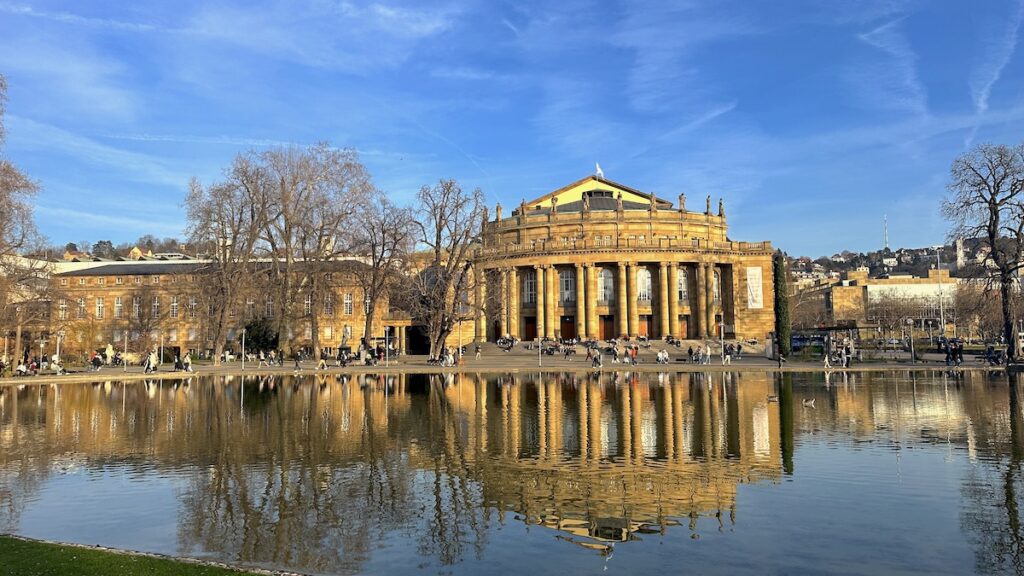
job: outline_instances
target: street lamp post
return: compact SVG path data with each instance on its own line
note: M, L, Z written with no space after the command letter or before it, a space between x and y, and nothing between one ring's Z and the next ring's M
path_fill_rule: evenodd
M942 278L939 274L939 294L940 316L940 334L944 336L945 334L946 326L944 312L944 296ZM941 252L942 246L933 246L936 251L937 267L937 271L941 271Z
M123 372L127 372L127 363L128 361L127 357L128 349L128 338L129 332L126 330L124 333L125 342L124 345L124 356L122 359Z
M909 337L910 341L910 347L912 364L916 364L916 357L914 345L913 328L913 319L907 319L906 323L910 325Z
M386 367L389 367L389 335L387 327L384 327L385 357ZM385 391L386 389L386 382L385 384Z
M246 357L245 352L245 342L246 330L244 327L242 331L241 344L241 370L244 371L245 369L245 361Z
M367 293L364 298L364 316L368 316L370 307L370 298ZM372 335L372 318L369 319L371 329L366 333L365 344L368 348L372 343L368 341ZM367 350L363 353L367 354L371 354L370 350ZM365 362L365 357L360 359Z

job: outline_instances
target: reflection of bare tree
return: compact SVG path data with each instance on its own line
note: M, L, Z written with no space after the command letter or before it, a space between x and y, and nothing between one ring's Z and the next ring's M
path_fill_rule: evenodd
M420 552L424 554L437 553L439 561L444 565L454 564L462 559L468 546L472 546L477 556L481 555L486 543L488 516L472 469L467 461L467 453L473 450L461 432L462 427L455 408L448 403L444 390L446 384L444 375L431 376L428 410L430 449L433 462L432 496L433 500L432 516L428 519L426 529L420 532ZM467 385L465 379L458 385Z
M1009 374L1009 450L1000 454L1008 454L1008 458L997 457L982 460L978 466L972 467L961 493L969 503L961 515L961 526L975 547L975 566L979 573L1024 573L1024 538L1018 501L1023 487L1020 480L1021 464L1024 459L1024 423L1022 419L1019 387L1021 374Z
M376 535L393 530L408 522L411 476L398 451L375 420L386 417L381 393L345 384L341 402L363 408L360 441L350 445L337 442L338 425L335 394L326 399L317 386L292 387L289 381L278 381L273 388L265 387L263 394L279 393L278 402L253 402L254 410L239 418L237 405L225 402L209 407L209 448L214 461L196 470L182 499L178 537L181 552L216 553L247 564L291 567L310 571L356 571L369 558ZM246 394L260 395L257 389L247 389Z

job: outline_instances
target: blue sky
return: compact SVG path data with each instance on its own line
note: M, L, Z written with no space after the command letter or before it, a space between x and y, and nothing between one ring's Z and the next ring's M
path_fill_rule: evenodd
M9 78L6 155L43 185L37 200L39 228L55 242L179 235L184 225L183 199L190 176L212 182L236 153L245 149L323 141L359 149L377 184L399 200L410 200L420 186L451 176L509 207L592 173L598 161L608 178L674 200L681 191L698 203L707 194L724 197L733 239L770 241L793 254L817 256L845 249L864 251L881 247L883 215L888 215L890 241L893 246L921 246L941 242L947 229L938 212L951 160L977 142L1019 143L1024 137L1024 56L1018 48L1024 0L979 2L810 0L673 2L378 2L45 2L0 0L0 71Z

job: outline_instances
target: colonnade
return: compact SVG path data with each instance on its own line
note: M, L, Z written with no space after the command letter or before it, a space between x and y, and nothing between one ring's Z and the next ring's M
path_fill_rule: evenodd
M622 336L662 338L669 335L681 338L705 338L718 336L718 322L733 323L726 313L732 311L732 297L726 287L731 285L732 265L704 262L669 262L649 263L628 261L614 263L588 262L496 267L478 270L476 298L478 314L476 320L475 334L478 341L509 335L522 339L571 337L605 339ZM637 278L642 268L651 274L650 294L642 294ZM573 272L572 290L563 289L561 272ZM609 293L599 280L604 270L605 283L612 282L610 301L601 299ZM686 273L684 299L680 299L679 281L681 273ZM486 305L488 288L497 291L490 306ZM524 296L533 301L523 302Z

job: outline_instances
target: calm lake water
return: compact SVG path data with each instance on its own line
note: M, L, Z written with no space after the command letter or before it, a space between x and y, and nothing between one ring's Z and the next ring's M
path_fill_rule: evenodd
M219 560L235 564L330 574L638 573L664 571L710 574L926 574L1019 573L1024 569L1024 531L1021 514L1024 417L1017 387L1004 374L885 373L869 374L560 374L452 376L197 378L187 381L38 385L0 389L0 532Z

